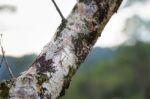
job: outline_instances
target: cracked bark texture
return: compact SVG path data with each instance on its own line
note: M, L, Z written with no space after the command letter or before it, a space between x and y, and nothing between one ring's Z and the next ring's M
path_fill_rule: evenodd
M21 74L21 76L20 76L15 79L8 81L1 82L0 87L0 97L6 99L4 98L17 99L57 99L65 94L65 90L68 88L72 77L75 73L79 67L81 63L83 63L89 52L101 34L105 26L111 17L118 9L122 1L123 0L79 0L68 17L65 22L61 23L56 32L52 40L45 46L40 54L33 63L28 70Z

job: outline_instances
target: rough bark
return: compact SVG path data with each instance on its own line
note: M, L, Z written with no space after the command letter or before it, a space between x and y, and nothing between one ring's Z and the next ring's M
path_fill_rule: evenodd
M65 94L65 89L67 89L68 88L72 77L75 73L79 67L82 62L84 61L88 54L100 35L106 24L114 13L117 11L122 1L123 0L79 0L68 17L65 22L61 23L61 24L58 28L53 38L44 48L40 54L33 63L27 71L26 71L20 76L10 81L5 81L0 84L0 97L14 99L57 99L63 95Z

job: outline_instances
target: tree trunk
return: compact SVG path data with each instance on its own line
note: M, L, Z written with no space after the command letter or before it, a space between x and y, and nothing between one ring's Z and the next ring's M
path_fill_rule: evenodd
M0 97L4 98L8 97L11 99L57 99L61 96L65 94L65 89L67 89L68 88L72 77L75 73L79 67L81 63L83 63L89 52L97 40L100 35L106 24L114 13L116 12L122 1L123 0L79 0L73 9L71 13L67 19L63 22L61 24L58 28L53 38L44 48L40 54L33 63L27 71L26 71L20 76L15 79L13 79L10 81L5 81L0 84Z

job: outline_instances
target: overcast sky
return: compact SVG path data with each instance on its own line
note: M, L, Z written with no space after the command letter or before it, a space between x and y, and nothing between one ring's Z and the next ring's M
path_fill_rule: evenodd
M18 8L17 9L16 13L1 12L0 15L0 33L3 33L3 38L4 38L3 42L5 50L7 55L11 55L18 56L31 53L40 53L44 45L48 43L55 32L61 21L61 19L54 7L54 6L51 1L52 0L0 0L0 5L6 4L10 4L15 6ZM119 10L117 14L114 15L107 25L103 33L101 38L99 38L99 39L95 46L108 47L115 46L125 41L126 39L121 31L125 21L125 19L135 14L142 15L140 16L144 18L148 18L150 17L150 13L148 13L143 9L150 9L150 3L148 3L144 5L138 4L132 7L132 9L127 8L122 10ZM76 2L76 0L54 0L56 1L65 17L67 17Z

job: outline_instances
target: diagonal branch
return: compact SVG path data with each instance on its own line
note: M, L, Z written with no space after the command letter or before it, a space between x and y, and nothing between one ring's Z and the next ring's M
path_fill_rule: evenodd
M44 48L41 53L26 72L25 72L20 76L13 81L9 81L9 85L5 82L1 84L4 84L8 90L4 91L0 85L0 94L5 92L12 99L57 99L61 96L65 94L65 89L67 89L71 80L72 77L75 73L79 67L81 63L83 63L89 52L90 51L100 35L101 35L102 31L107 23L111 17L118 9L122 1L123 0L79 0L77 4L75 6L68 18L67 18L65 23L61 23L56 32L56 33L53 38ZM14 82L11 85L10 82Z

